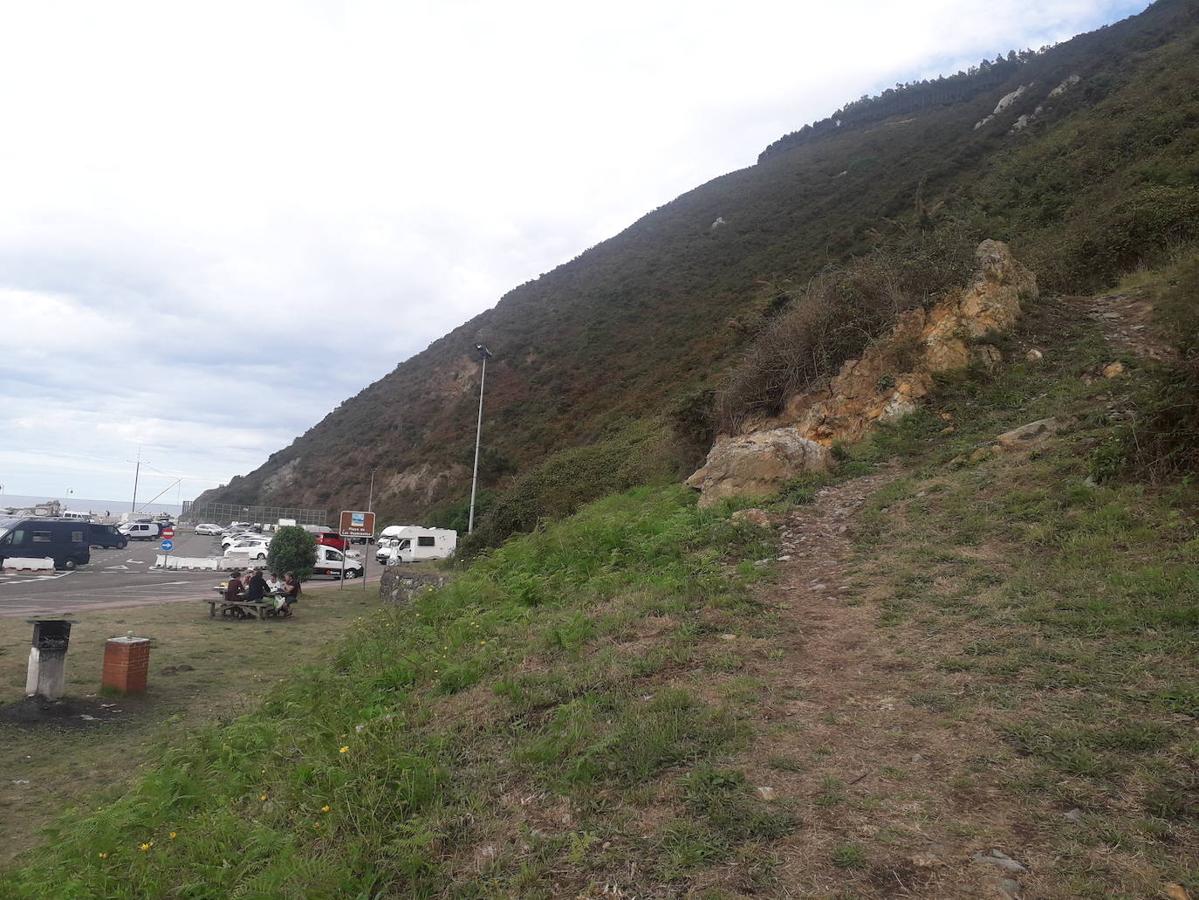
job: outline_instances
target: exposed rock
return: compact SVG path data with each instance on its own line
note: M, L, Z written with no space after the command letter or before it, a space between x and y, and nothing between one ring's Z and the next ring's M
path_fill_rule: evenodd
M1020 885L1018 881L1010 878L994 878L987 881L992 890L994 896L1008 900L1021 900L1022 896Z
M994 372L1002 363L1002 354L997 348L989 344L981 344L972 348L970 356L972 363L988 373Z
M710 227L710 231L714 231L718 229L718 228L727 224L726 220L724 220L722 216L718 216L716 220L713 221Z
M773 522L771 516L764 510L757 508L749 508L736 511L731 515L731 520L735 522L747 522L756 526L764 528L768 528L773 526Z
M835 441L853 442L861 438L877 421L892 422L916 410L933 386L933 374L963 369L969 365L975 351L990 364L1002 359L997 349L989 345L969 346L972 341L987 334L1007 332L1019 316L1022 297L1036 297L1036 278L1014 259L1005 243L984 240L976 252L977 269L970 284L958 294L948 297L926 312L922 307L902 313L890 334L872 343L859 359L849 359L828 386L792 396L777 424L796 423L802 436L830 446Z
M1072 808L1072 809L1063 814L1063 819L1074 824L1082 823L1083 818L1083 814L1081 810L1077 808Z
M934 385L934 374L964 369L974 362L991 371L1003 361L999 349L978 339L1008 331L1019 317L1022 301L1036 297L1036 278L1014 258L1005 243L986 239L976 249L976 269L968 286L928 308L918 307L901 313L890 333L872 342L859 358L846 360L837 375L822 385L790 397L777 419L748 423L740 436L719 436L703 467L686 481L703 492L703 506L729 496L769 496L778 492L788 481L805 472L826 470L830 465L827 448L838 442L854 443L879 423L892 423L916 411Z
M996 867L1008 872L1019 873L1024 873L1028 871L1026 867L997 849L992 849L987 853L977 852L972 859L977 862Z
M1062 95L1071 87L1081 81L1081 76L1077 74L1072 74L1056 87L1048 93L1048 98L1055 98Z
M757 795L764 801L773 801L776 796L776 792L774 788L769 786L759 786L756 790Z
M687 479L687 484L702 491L701 506L711 506L723 498L735 496L770 496L778 492L787 482L804 473L825 471L829 468L830 456L826 447L803 437L793 428L780 428L732 438L720 437L712 448L703 467Z
M1028 85L1022 85L1000 99L992 113L974 125L974 129L976 130L984 126L1001 114L1014 104L1027 90L1033 86L1033 82Z
M1031 364L1036 364L1040 362L1044 359L1044 355L1042 351L1036 348L1031 348L1026 352L1025 357L1026 361Z
M1006 451L1031 449L1039 447L1043 444L1052 436L1062 430L1062 426L1055 417L1035 421L998 435L996 441L999 448Z
M1117 378L1123 375L1126 371L1126 367L1122 362L1116 361L1105 366L1102 370L1103 377L1109 379Z
M1011 133L1019 133L1028 127L1033 120L1033 115L1027 114L1021 114L1013 124L1011 129Z
M470 471L466 466L458 464L452 465L447 469L439 470L429 463L423 463L392 476L387 482L384 488L384 495L407 493L420 497L424 503L428 504L456 484L464 483L469 479Z

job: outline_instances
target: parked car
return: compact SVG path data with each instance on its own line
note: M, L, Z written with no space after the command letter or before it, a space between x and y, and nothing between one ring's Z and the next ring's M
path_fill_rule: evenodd
M348 549L349 543L346 538L343 537L336 532L328 531L316 533L315 537L317 544L327 546L344 552Z
M52 559L55 568L70 570L90 562L90 553L86 523L71 520L27 518L0 519L0 568L4 566L4 561L11 558Z
M122 534L126 535L129 540L153 540L158 538L160 534L160 525L156 522L134 522L121 525L118 529Z
M127 535L121 533L117 527L109 524L87 523L86 526L89 546L107 549L123 549L128 545L129 539Z
M270 541L260 538L247 538L233 544L226 549L224 553L225 558L243 556L250 560L266 560L269 550Z
M317 560L314 569L314 575L326 575L336 578L341 578L343 570L346 578L355 578L362 577L364 572L364 565L361 560L343 556L343 552L326 545L320 545L316 546L317 554Z
M209 535L219 535L223 532L219 525L208 523L203 523L195 526L194 530L196 534Z
M243 531L224 535L221 540L222 547L226 549L243 540L261 539L261 536L250 532Z

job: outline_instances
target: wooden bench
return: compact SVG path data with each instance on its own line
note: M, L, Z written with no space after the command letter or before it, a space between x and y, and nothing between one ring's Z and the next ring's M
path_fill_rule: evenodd
M278 617L289 617L292 613L286 605L281 611L276 609L273 598L266 602L226 601L223 596L213 599L204 599L200 602L208 604L210 608L210 617L215 617L219 608L222 615L228 610L237 609L251 617L261 620ZM238 618L248 617L243 615Z

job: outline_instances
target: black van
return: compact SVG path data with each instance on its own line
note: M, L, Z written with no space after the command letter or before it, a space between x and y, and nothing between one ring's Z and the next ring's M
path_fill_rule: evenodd
M116 526L107 524L87 523L88 539L90 546L105 549L124 549L128 544L129 538L120 532Z
M0 520L0 569L4 566L6 560L10 558L53 558L55 568L70 570L90 562L88 523L79 521L43 518L9 518Z

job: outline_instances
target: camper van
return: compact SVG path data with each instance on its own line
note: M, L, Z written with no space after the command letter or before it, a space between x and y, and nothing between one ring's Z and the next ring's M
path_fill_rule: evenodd
M382 564L391 565L447 558L451 556L456 548L457 532L453 530L429 528L413 525L401 525L386 527L380 534L375 558Z
M86 524L70 520L43 518L13 519L0 519L0 567L4 566L4 560L12 558L52 559L56 569L70 570L90 562L90 551Z

